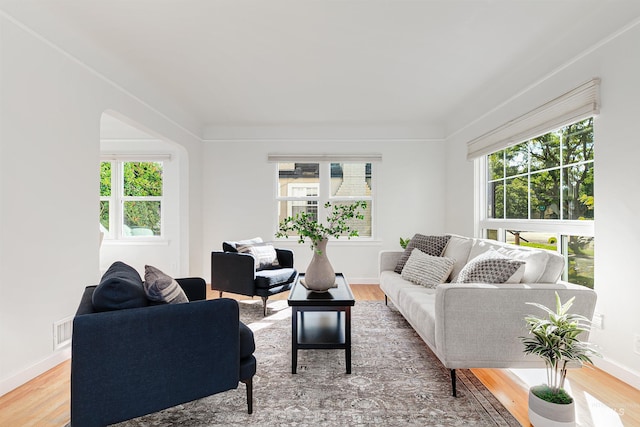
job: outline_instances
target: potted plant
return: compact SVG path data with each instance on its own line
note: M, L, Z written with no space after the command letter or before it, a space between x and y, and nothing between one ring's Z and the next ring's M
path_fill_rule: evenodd
M358 231L352 227L351 220L363 220L364 216L360 210L367 208L367 203L363 201L358 201L350 204L337 204L325 203L324 208L330 211L327 217L326 225L317 221L315 215L307 212L300 212L293 216L287 217L280 221L276 237L289 237L288 232L294 232L298 237L298 243L304 243L307 238L310 242L312 250L314 251L312 259L305 273L304 284L308 289L320 292L326 291L335 285L335 273L326 255L326 247L329 237L338 237L346 234L348 238L358 236Z
M525 348L525 354L533 354L542 358L546 364L547 383L531 387L529 391L529 416L531 424L537 427L550 426L575 426L575 408L573 398L564 390L564 386L568 367L572 364L582 365L584 363L592 364L591 357L600 355L593 349L591 344L580 340L579 336L590 331L590 320L581 315L568 313L576 297L571 298L563 305L556 291L556 304L555 311L541 304L533 303L527 303L540 309L547 313L547 317L526 316L525 320L529 331L529 336L521 338Z
M411 239L412 238L404 238L400 237L399 239L399 243L402 248L402 249L406 249L407 246Z

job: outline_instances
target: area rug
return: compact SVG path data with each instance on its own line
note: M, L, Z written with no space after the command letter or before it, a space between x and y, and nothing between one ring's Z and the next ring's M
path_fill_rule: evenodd
M352 374L345 374L344 350L299 350L297 374L291 374L291 315L286 301L271 301L267 317L262 316L261 301L240 301L241 319L254 330L258 368L254 381L254 414L247 414L245 387L242 383L238 389L222 393L118 424L119 427L149 426L339 426L520 426L517 421L469 370L458 370L458 397L451 397L450 374L392 305L385 306L383 302L357 302L352 311Z

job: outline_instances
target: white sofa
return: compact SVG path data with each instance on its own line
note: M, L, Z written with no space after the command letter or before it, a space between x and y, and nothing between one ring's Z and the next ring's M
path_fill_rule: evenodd
M524 317L531 314L544 315L542 311L525 303L536 302L551 308L555 307L555 291L564 302L575 295L575 301L571 311L592 319L597 296L593 290L579 285L559 281L564 268L564 258L556 253L488 240L451 235L441 256L452 258L456 261L448 281L454 279L467 262L492 248L506 250L511 257L517 257L526 261L524 276L520 283L498 284L476 283L442 283L431 289L405 280L394 269L403 251L381 251L379 255L379 273L380 287L385 295L385 304L390 300L444 365L451 370L453 395L456 395L455 368L513 368L544 367L543 361L537 357L524 355L520 337L527 334Z

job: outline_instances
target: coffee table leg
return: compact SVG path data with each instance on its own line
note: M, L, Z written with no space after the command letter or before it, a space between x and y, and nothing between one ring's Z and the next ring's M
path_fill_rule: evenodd
M298 322L298 310L294 307L292 310L292 374L296 374L297 370L297 352Z
M351 315L350 308L352 307L347 306L345 312L345 341L346 347L345 351L346 367L346 373L351 375Z

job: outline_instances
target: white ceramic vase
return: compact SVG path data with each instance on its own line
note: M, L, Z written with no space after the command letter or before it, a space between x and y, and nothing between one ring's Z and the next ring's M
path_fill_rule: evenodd
M529 409L528 411L530 423L535 427L575 427L575 402L568 404L560 404L548 402L538 397L529 389Z
M326 254L326 248L328 241L326 238L319 242L313 253L312 259L304 275L304 284L307 289L318 292L325 292L329 289L335 286L335 273Z

